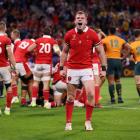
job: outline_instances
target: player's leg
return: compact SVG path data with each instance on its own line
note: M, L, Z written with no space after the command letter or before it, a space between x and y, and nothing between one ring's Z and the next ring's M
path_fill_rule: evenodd
M32 92L32 97L30 106L35 107L36 106L36 102L38 94L39 88L39 84L41 80L43 73L40 69L41 69L41 65L37 64L35 64L33 75L33 79Z
M42 64L43 71L41 72L43 73L42 76L41 81L43 81L43 89L44 103L44 108L49 109L51 108L51 103L49 103L50 88L51 73L51 69L50 71L51 67L49 64Z
M5 115L10 115L11 103L13 95L12 93L11 80L11 75L8 67L5 67L5 69L3 69L2 74L2 78L3 78L6 89L6 103L5 112L4 110Z
M95 84L93 78L94 80L93 73L92 69L88 69L83 71L83 77L82 75L81 80L85 89L87 97L86 106L85 104L86 110L86 114L85 129L88 131L93 130L91 123L92 119L92 116L93 108L95 104L94 98L95 92ZM85 73L86 71L86 75Z
M140 75L135 75L135 79L137 92L139 97L139 104L140 102Z
M93 130L91 123L92 118L92 114L95 101L94 103L94 89L95 91L94 86L94 81L92 80L86 80L88 81L83 81L83 83L86 93L87 97L87 101L85 106L86 108L86 117L85 126L86 130Z
M34 78L32 89L32 97L30 106L33 107L37 106L36 105L37 95L38 97L39 84L40 81L35 79Z
M49 109L51 108L51 103L49 103L50 87L49 88L50 84L50 80L49 79L45 81L43 81L43 89L44 103L44 108Z
M101 82L100 77L100 68L101 70L100 65L99 63L93 63L93 70L95 85L95 107L100 108L102 107L100 103L99 104L100 92L100 85L101 84L100 80Z
M115 80L116 86L116 90L118 97L118 103L123 103L124 102L122 98L122 85L120 80L121 76L122 68L121 60L115 60L114 63L116 62L115 71Z
M114 79L115 81L114 76L114 61L112 59L108 59L107 62L108 66L107 71L108 87L109 92L111 100L111 103L114 104L115 102L115 92Z
M19 103L18 90L17 82L18 78L19 77L15 76L12 72L12 90L13 94L12 103Z
M69 83L67 85L67 93L66 108L66 125L65 130L72 130L72 116L74 104L75 95L75 91L77 87L76 86L76 85Z
M4 97L3 92L4 84L3 83L3 79L0 78L0 98L3 98Z
M135 79L136 87L139 98L139 104L140 102L140 63L136 63L138 64L135 64L135 70L134 68L135 74L135 78L134 76Z

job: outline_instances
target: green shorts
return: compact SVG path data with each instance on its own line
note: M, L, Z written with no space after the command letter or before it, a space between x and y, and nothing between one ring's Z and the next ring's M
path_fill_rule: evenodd
M107 77L109 75L113 75L117 78L120 78L121 76L122 70L122 66L121 59L117 59L109 58L107 60L108 69L107 67Z
M140 62L139 62L136 64L135 65L134 71L135 75L140 75Z

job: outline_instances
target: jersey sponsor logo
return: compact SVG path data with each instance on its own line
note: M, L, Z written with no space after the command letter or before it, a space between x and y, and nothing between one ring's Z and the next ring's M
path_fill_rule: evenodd
M76 40L76 35L75 33L72 37L72 40Z

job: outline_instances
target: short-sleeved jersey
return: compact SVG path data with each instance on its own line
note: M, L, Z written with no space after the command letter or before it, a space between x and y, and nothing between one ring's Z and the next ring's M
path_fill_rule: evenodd
M86 27L84 31L82 33L78 33L76 29L77 28L71 30L67 32L64 38L66 43L69 47L69 52L68 57L69 55L67 62L67 67L71 69L79 69L92 68L92 63L93 47L100 44L100 41L97 34L93 29Z
M139 40L135 41L130 44L131 48L131 53L133 54L135 61L140 62L140 40L138 41Z
M18 45L16 49L14 54L16 62L19 63L21 62L26 63L28 61L28 57L30 53L29 53L27 49L28 49L28 47L32 45L34 42L32 40L28 39L25 39L21 41Z
M121 51L123 46L126 42L126 41L119 37L115 35L110 35L106 37L102 40L102 42L106 49L106 54L107 58L110 58L121 59Z
M5 67L9 65L9 61L7 55L6 47L7 45L11 45L11 41L10 38L9 38L5 35L4 34L0 34L0 67Z
M52 62L52 57L54 44L55 46L57 43L51 36L45 35L42 37L37 39L36 42L37 46L35 50L35 55L36 53L35 58L35 63L38 64L51 64Z

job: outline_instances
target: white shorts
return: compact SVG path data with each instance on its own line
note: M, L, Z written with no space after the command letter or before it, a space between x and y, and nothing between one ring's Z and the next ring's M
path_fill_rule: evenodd
M54 85L56 90L60 92L63 92L67 90L67 84L64 82L60 80Z
M93 74L97 76L101 75L100 74L100 64L98 63L94 63L92 64L93 66Z
M49 64L35 64L35 66L33 72L33 76L34 80L39 81L49 81L51 78L51 65Z
M75 85L80 84L80 79L82 81L93 80L94 79L93 74L93 69L92 68L89 68L85 69L67 69L67 83L75 84L77 84Z
M60 96L64 93L62 93L58 91L54 91L54 96Z
M10 67L8 66L6 67L0 67L0 78L2 78L5 84L11 83L11 78Z
M18 71L21 77L22 76L26 75L30 72L31 72L27 64L25 63L16 63L16 68Z

